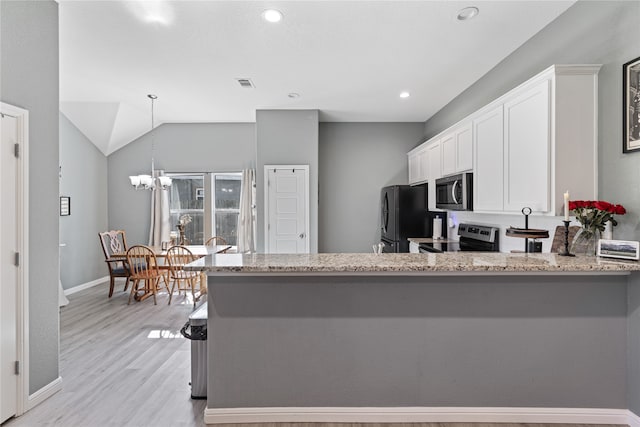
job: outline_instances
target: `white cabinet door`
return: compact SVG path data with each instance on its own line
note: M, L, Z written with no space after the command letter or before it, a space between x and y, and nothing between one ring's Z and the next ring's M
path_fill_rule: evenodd
M456 136L455 132L446 135L441 139L442 171L441 169L442 176L445 176L454 174L457 172L456 165Z
M455 132L456 172L470 171L473 167L473 148L472 129L472 125L470 122Z
M505 101L504 106L504 210L518 212L526 205L536 212L545 212L549 211L550 187L549 155L550 145L550 111L549 94L550 82L546 80L536 86Z
M417 152L412 152L408 154L408 180L409 184L413 184L419 182L418 178L420 175L420 170L419 157Z
M408 154L408 166L409 184L416 184L425 182L428 178L427 171L428 166L426 158L427 156L426 148L422 148L422 149L414 151Z
M437 142L431 144L427 147L428 159L428 177L429 181L436 181L434 180L442 177L441 168L441 146L440 141L435 141Z
M473 192L474 202L474 211L503 211L503 176L504 171L503 164L503 109L501 104L500 106L480 116L473 120L473 149L475 153L475 159L473 180L474 184Z
M419 180L420 182L424 182L428 180L428 167L429 167L427 158L428 154L426 149L424 149L419 152L418 157L419 169L420 173L419 176Z
M428 210L436 210L435 201L435 180L442 177L441 170L441 144L439 139L438 141L431 143L427 148L426 153L427 151L428 177L428 181L429 185L428 190Z

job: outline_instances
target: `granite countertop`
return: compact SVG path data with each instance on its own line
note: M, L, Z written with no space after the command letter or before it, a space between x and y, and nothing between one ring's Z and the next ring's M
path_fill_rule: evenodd
M600 258L582 255L567 257L549 253L524 253L446 252L448 253L394 254L351 253L293 254L224 254L208 255L186 266L187 270L206 271L211 274L236 273L312 273L343 273L422 274L445 273L565 273L622 273L640 270L640 263L635 261Z
M424 243L458 243L459 241L460 240L450 239L448 238L434 239L430 237L411 237L406 240L419 244Z

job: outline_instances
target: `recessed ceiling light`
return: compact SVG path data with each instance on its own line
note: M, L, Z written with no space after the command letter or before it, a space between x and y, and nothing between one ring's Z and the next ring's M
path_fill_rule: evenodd
M300 94L298 93L289 93L288 96L290 98L299 98L300 96Z
M399 96L401 97L399 98L406 98L410 97L410 93L406 91L402 91L404 92L401 92Z
M465 7L458 12L457 16L457 20L462 21L470 20L471 19L478 15L479 11L480 10L476 7Z
M280 11L273 9L270 9L263 11L262 15L263 19L267 21L272 23L276 23L282 20L283 16L283 15Z

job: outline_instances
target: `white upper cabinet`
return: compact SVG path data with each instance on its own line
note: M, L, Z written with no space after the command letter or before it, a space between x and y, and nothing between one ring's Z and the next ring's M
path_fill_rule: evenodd
M457 127L451 132L444 135L441 140L442 162L442 176L452 175L458 173L472 170L472 155L473 151L472 146L472 127L470 121L462 125Z
M419 160L419 156L417 151L412 151L408 153L408 180L409 184L414 184L419 182L419 178L421 175L420 165Z
M469 121L456 132L456 171L459 172L471 171L473 167L473 150L472 125Z
M429 183L440 177L466 171L473 171L474 212L515 213L528 206L537 214L563 215L563 194L567 189L574 200L587 200L598 199L597 165L597 112L598 72L601 65L553 65L420 146L426 149L428 161L426 177ZM441 160L437 163L433 157L435 149L440 151ZM429 149L434 142L438 142L438 148Z
M427 151L425 147L422 145L408 153L408 161L409 183L410 185L424 183L428 178L427 169L428 171Z
M533 87L506 99L504 103L504 211L520 212L524 206L529 207L535 212L548 212L550 205L550 122L551 108L549 95L550 85L550 80L544 80Z
M427 146L426 151L427 155L428 173L428 180L429 184L428 193L428 199L427 201L429 210L437 210L435 204L435 181L441 177L442 177L441 164L441 149L442 145L440 139L435 141L430 141Z
M441 169L442 175L445 176L450 175L456 173L456 145L455 134L452 132L442 137L441 142L441 152L442 156Z
M501 104L473 120L473 142L475 155L473 183L473 205L475 211L502 211L504 207L504 194L503 190L504 174L503 160L504 156L503 141L503 108Z

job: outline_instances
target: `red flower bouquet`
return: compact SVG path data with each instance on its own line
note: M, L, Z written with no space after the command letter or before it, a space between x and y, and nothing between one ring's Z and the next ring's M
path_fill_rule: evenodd
M613 226L617 225L617 222L612 215L622 215L626 213L625 208L621 205L617 205L604 201L569 201L569 209L575 213L576 218L582 225L582 227L575 237L572 244L572 253L586 253L594 256L598 239L600 238L600 233L604 231L608 221L611 221Z
M617 205L604 201L578 201L569 201L569 209L574 212L577 220L582 224L583 228L590 228L599 230L600 232L604 231L607 222L611 221L613 226L617 225L617 222L612 215L624 215L626 212L625 208L621 205Z

